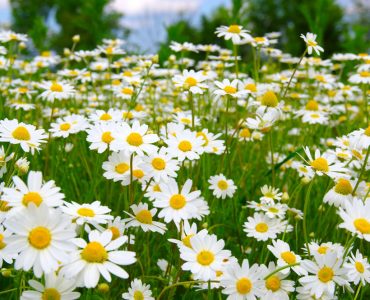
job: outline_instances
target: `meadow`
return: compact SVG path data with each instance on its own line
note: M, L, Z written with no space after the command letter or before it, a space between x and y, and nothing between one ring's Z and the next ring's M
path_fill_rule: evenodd
M27 36L10 31L0 31L0 270L0 299L39 299L43 300L76 299L132 299L136 300L165 299L277 299L370 299L370 267L368 256L370 252L370 132L369 111L370 55L366 53L338 53L326 59L314 33L304 33L295 40L307 46L300 57L294 57L275 46L282 37L277 31L258 37L238 24L214 28L214 39L226 39L232 46L233 51L216 46L174 42L170 45L172 56L160 63L157 55L134 55L125 53L125 43L119 39L107 39L95 49L79 50L79 35L73 37L70 48L60 55L50 50L34 55L26 54ZM249 56L238 56L242 49L248 49ZM194 52L201 60L193 60Z

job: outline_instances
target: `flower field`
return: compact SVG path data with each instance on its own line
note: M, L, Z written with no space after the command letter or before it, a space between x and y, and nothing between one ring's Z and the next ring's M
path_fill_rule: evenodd
M239 25L215 27L214 38L230 41L233 51L216 46L172 42L170 59L160 62L157 55L133 55L125 52L125 44L121 39L107 40L95 49L79 50L80 37L76 34L62 56L48 50L39 54L26 53L27 36L9 31L0 31L0 200L0 299L39 299L43 300L76 299L132 299L136 300L165 299L370 299L370 265L370 123L369 118L370 54L338 53L327 59L319 58L325 54L314 33L303 34L295 41L307 46L300 57L294 57L278 49L276 45L281 36L276 32L257 37Z

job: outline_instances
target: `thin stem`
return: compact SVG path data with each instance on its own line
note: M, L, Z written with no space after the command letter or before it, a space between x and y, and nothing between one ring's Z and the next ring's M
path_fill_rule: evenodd
M268 275L264 277L264 280L266 280L270 277L279 272L282 270L292 267L299 265L301 263L296 263L292 264L286 265L285 266L275 269L274 271L268 274Z
M237 49L237 45L235 44L233 44L234 55L235 67L236 78L238 79L239 77L239 68L238 64Z
M355 296L353 299L356 300L358 298L360 290L361 290L362 286L362 281L360 281L360 282L357 289Z
M362 176L365 171L370 152L370 145L367 150L366 156L365 157L364 164L363 164L361 169L360 174L357 181L352 193L352 195L355 195L357 189L360 183Z
M307 219L307 215L308 205L310 197L310 193L313 185L314 177L313 177L311 181L307 190L305 199L303 215L303 227L305 242L307 250L309 256L311 255L310 252L308 243L307 226L307 222L306 224Z
M275 184L275 167L274 156L273 145L272 130L270 130L269 137L269 144L271 155L271 163L272 179L272 185L274 188Z

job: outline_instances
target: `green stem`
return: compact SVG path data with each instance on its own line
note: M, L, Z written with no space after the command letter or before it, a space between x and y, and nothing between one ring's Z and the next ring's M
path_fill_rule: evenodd
M361 169L360 174L357 181L352 193L352 195L355 195L357 189L360 183L362 176L365 171L370 152L370 145L367 150L367 151L364 162Z
M265 275L264 280L266 280L270 277L279 272L282 270L292 267L299 265L299 263L295 263L293 264L285 265L285 266L275 269L274 271L270 273L266 276Z
M303 227L305 242L309 257L311 255L310 252L308 243L307 226L307 214L309 201L310 197L310 193L313 185L314 177L313 177L311 181L307 190L305 199L303 215Z

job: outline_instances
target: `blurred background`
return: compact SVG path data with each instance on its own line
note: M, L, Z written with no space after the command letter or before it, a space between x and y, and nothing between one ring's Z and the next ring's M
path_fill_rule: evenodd
M242 25L251 31L254 36L260 36L266 33L280 31L282 35L279 47L285 51L297 55L301 54L304 44L298 42L300 33L313 32L317 34L327 57L334 52L369 52L370 36L370 0L365 0L0 0L0 27L28 34L33 41L31 49L42 51L52 49L60 52L66 47L71 47L71 37L77 33L82 37L78 49L91 49L100 44L103 38L119 37L127 40L126 49L133 53L154 53L159 51L162 58L169 55L168 44L172 41L184 42L188 41L199 44L219 44L225 47L229 46L221 39L216 39L214 32L217 26L235 24Z

